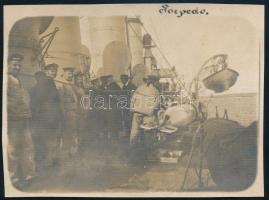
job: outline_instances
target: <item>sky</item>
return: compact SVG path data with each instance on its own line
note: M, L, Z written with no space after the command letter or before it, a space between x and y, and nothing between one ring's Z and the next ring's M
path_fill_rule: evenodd
M190 82L206 60L212 56L218 54L228 54L228 67L235 70L240 74L235 85L225 93L257 92L259 83L259 38L255 27L250 21L240 17L232 16L225 16L200 18L194 17L183 17L179 20L177 17L164 18L160 16L151 17L143 16L141 18L153 38L162 50L171 64L176 67L177 72L181 75L184 75L186 82ZM164 59L158 59L160 64L166 66L165 62L160 62ZM210 92L205 90L205 93Z
M247 5L209 4L169 4L171 8L180 9L193 9L198 8L202 9L206 8L209 13L208 15L186 15L179 18L172 14L160 14L159 10L162 4L149 4L145 5L141 4L123 5L107 4L109 5L65 5L24 6L6 7L5 12L5 27L4 36L7 41L9 31L13 23L17 20L26 16L107 16L133 16L140 15L143 23L162 50L171 64L176 67L177 72L185 77L187 83L196 75L201 66L207 59L216 54L228 54L228 67L237 71L239 75L237 82L227 93L250 92L257 92L259 83L259 45L261 45L261 54L263 54L264 13L264 7L257 5ZM157 56L158 64L164 65L160 56ZM5 42L5 57L7 54L7 42ZM261 68L263 68L263 59L261 59ZM16 11L20 8L20 12ZM82 41L84 36L82 35Z
M160 15L149 16L145 15L141 15L141 20L146 28L151 34L153 39L160 48L172 66L175 66L179 75L183 77L187 84L190 83L193 78L197 73L205 61L214 55L219 54L228 54L228 67L238 72L239 76L236 84L224 93L250 93L258 91L259 79L259 48L260 40L257 29L251 21L239 16L214 16L200 17L190 16L179 18L172 16L164 17ZM154 49L153 52L158 60L158 64L164 67L169 66L161 56L157 49ZM202 88L201 93L209 94L212 92ZM86 38L85 29L82 33L82 42Z
M259 80L259 68L263 63L259 64L263 53L263 21L258 19L263 19L261 9L257 9L251 6L240 7L239 5L230 7L228 6L218 6L210 5L207 8L211 14L202 16L192 15L184 16L179 18L174 15L147 14L148 8L144 7L141 11L141 6L135 5L131 16L139 15L144 25L167 58L172 66L174 66L180 76L184 76L185 81L189 83L197 73L205 61L216 54L228 54L228 67L239 73L238 79L234 86L224 93L247 93L258 92ZM159 65L166 67L167 65L162 58L156 49L153 51L158 61ZM204 89L205 93L209 95L210 91ZM139 12L136 10L139 8ZM138 14L140 12L143 14Z

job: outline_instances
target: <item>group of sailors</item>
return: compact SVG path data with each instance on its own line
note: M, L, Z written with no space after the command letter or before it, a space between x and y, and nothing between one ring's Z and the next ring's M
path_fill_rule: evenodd
M48 64L42 70L35 73L34 77L36 81L35 85L27 93L19 78L20 71L22 66L23 56L19 54L12 54L8 59L8 87L7 91L8 117L8 166L12 183L16 185L33 179L37 174L50 166L57 165L60 159L66 159L74 157L79 153L80 147L89 145L90 140L100 139L109 143L117 143L121 135L126 138L131 147L137 143L139 133L140 115L135 115L128 109L118 109L117 104L112 97L110 104L110 109L84 109L80 101L82 96L92 91L91 99L101 94L105 96L121 94L128 96L128 107L130 107L130 101L132 92L136 90L136 86L132 84L129 76L125 74L120 75L121 83L121 87L114 81L112 75L103 76L90 80L90 88L85 88L83 81L83 74L70 67L63 68L63 73L60 80L58 77L58 64ZM150 76L144 80L146 85L152 84L157 87L158 77Z

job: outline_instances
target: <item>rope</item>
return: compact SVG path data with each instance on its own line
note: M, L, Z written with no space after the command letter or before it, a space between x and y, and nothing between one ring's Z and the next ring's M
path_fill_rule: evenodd
M158 50L165 61L166 61L170 68L172 68L173 67L168 60L164 54L161 50L159 46L157 44L153 38L152 37L152 42L153 40L154 44ZM191 98L191 95L190 95L188 90L187 90L185 86L180 80L178 77L178 74L177 73L173 73L176 77L178 82L182 88L186 89L185 90L188 94L189 98ZM148 33L149 33L145 26L142 24L142 26L145 32ZM168 69L171 73L171 69L168 68Z
M168 60L164 54L159 47L156 42L152 39L152 40L154 43L154 44L160 53L161 55L167 63L169 66L170 67L172 68L173 67ZM145 32L149 34L149 33L143 24L142 25L142 26Z
M186 88L184 84L180 81L176 72L173 72L174 76L175 75L177 82L175 83L173 79L172 80L173 83L177 84L179 83L180 87L182 87L187 93L189 99L191 99L191 96L189 92ZM156 42L152 39L153 42L159 52L163 58L169 66L168 70L171 72L171 71L170 67L171 68L173 67L165 56L164 54L159 47ZM139 41L140 41L142 45L143 44L143 40L142 39L141 40L139 36L131 24L128 23L128 27L129 25L130 27ZM149 33L143 24L142 25L142 26L144 30L148 35ZM168 80L168 78L164 78L167 80ZM164 68L162 65L161 68Z
M141 43L142 44L143 44L143 40L141 39L140 38L136 31L134 30L133 26L129 23L128 22L128 26L130 26L132 30L135 34L137 38Z
M158 34L157 33L154 23L151 17L150 18L151 25L153 32L154 30L155 36L155 37L157 40L160 48L162 48L161 41Z

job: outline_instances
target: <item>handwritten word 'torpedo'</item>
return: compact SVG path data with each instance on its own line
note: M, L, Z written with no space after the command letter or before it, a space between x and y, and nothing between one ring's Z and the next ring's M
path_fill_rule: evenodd
M164 14L173 14L177 16L178 17L182 17L184 15L207 15L209 14L206 9L197 9L199 8L193 9L177 9L171 8L168 4L164 4L164 6L163 4L159 10L159 13Z

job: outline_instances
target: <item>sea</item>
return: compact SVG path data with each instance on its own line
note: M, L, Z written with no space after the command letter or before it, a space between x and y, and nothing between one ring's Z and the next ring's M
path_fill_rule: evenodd
M258 120L259 116L259 97L257 93L243 93L239 94L231 94L221 95L210 97L200 97L201 102L206 106L207 110L208 118L215 118L218 116L219 118L223 118L225 114L225 108L227 111L227 115L229 120L233 120L238 122L239 123L244 126L248 126L253 122Z

